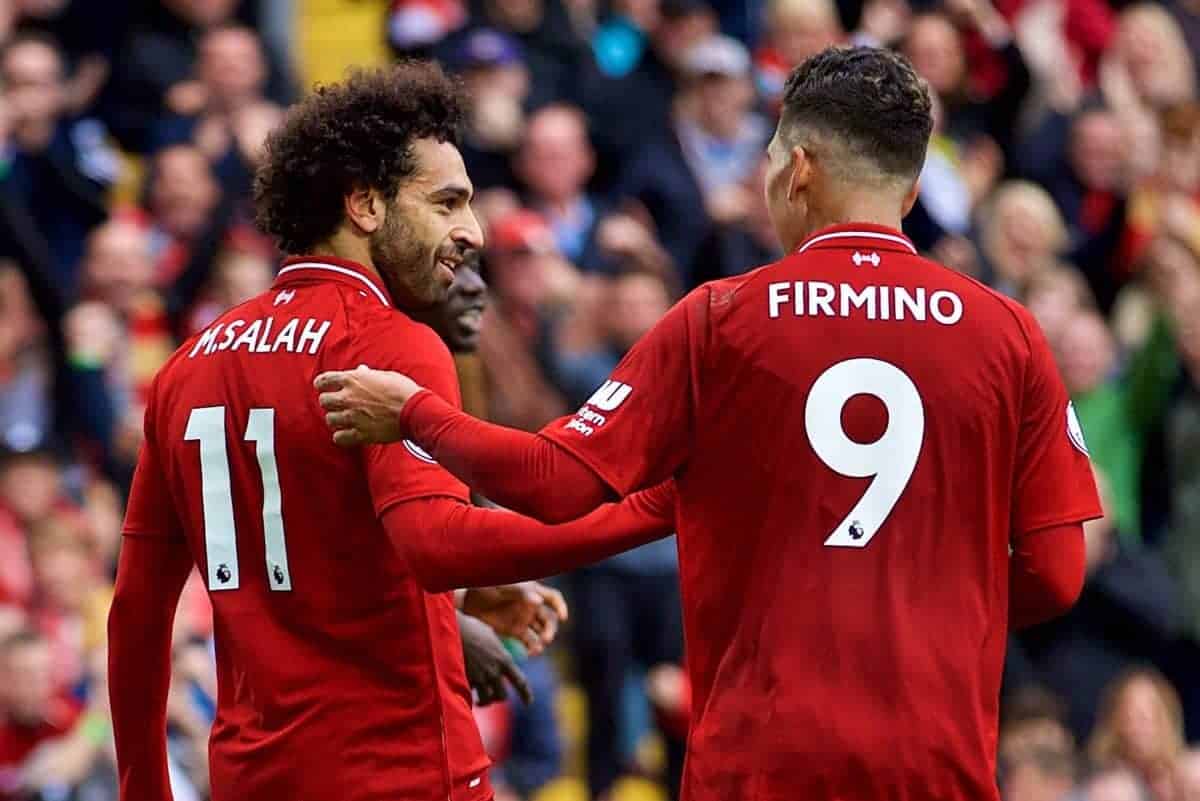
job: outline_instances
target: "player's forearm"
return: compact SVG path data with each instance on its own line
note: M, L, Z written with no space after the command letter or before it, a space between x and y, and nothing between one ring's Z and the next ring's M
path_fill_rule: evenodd
M581 519L559 524L546 524L515 513L470 506L449 498L427 498L401 503L387 512L384 519L386 529L403 550L418 580L428 592L442 592L461 587L508 584L562 573L672 534L674 527L674 483L669 483L631 496L618 504L606 504Z
M116 587L108 621L109 695L120 782L120 796L123 801L168 801L172 800L167 769L166 712L171 668L171 644L174 613L190 564L186 549L161 542L127 538L122 547Z
M1009 614L1010 628L1015 630L1038 624L1062 615L1072 607L1081 592L1085 577L1086 555L1082 524L1070 524L1037 531L1019 537L1014 543L1010 563L1009 586Z
M578 518L614 497L608 486L590 469L560 446L538 435L481 421L461 411L431 392L421 392L408 401L401 414L401 428L450 472L491 500L503 506L547 522L559 522Z

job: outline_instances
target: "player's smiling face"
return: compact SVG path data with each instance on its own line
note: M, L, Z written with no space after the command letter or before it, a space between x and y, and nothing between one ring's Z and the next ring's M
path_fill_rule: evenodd
M443 300L458 268L467 254L482 247L483 239L480 226L470 206L473 190L460 153L452 143L421 139L412 144L416 171L402 182L394 200L388 204L386 220L370 238L371 259L387 284L397 306L412 309L426 308Z

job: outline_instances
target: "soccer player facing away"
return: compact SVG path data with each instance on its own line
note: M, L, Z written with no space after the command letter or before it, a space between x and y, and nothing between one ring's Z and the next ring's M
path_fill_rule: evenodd
M364 364L408 372L456 403L458 388L450 353L434 332L402 312L439 303L464 256L481 245L481 232L469 205L472 189L454 142L463 116L456 85L433 65L405 63L389 71L362 72L305 98L270 137L254 190L259 222L291 254L271 290L229 311L181 347L161 370L149 392L144 441L131 491L110 622L110 696L123 801L169 801L165 729L172 621L179 593L194 563L205 578L214 609L218 683L217 713L209 745L213 801L485 801L491 798L485 755L473 716L450 590L553 574L565 563L599 558L670 532L672 493L647 493L560 527L467 504L467 489L412 443L347 451L333 446L311 387L316 374L335 365ZM545 588L501 587L465 594L464 609L536 649L566 610L558 593ZM465 527L480 541L509 546L509 557L482 564L444 532Z
M578 413L531 436L475 421L403 376L356 369L319 378L327 419L341 444L409 436L488 497L516 509L535 510L552 494L556 511L574 513L674 475L677 483L680 568L694 713L682 796L691 801L759 800L929 801L998 799L995 772L999 686L1007 631L1064 612L1081 588L1084 560L1082 522L1101 513L1083 438L1046 342L1031 314L1013 301L918 254L899 226L913 202L931 128L929 91L904 58L882 49L827 49L796 69L787 83L781 120L771 143L766 191L771 220L789 255L746 275L704 285L688 295L638 344ZM483 543L472 558L489 559Z

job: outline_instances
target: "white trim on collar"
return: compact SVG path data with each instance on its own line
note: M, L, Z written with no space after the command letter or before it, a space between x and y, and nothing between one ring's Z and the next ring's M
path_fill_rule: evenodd
M290 265L278 271L277 275L281 276L291 271L303 269L317 269L330 271L349 276L359 279L372 291L385 307L390 307L388 300L381 290L372 281L362 274L353 270L335 265L317 262L304 262Z
M854 238L863 238L884 240L901 245L910 250L914 255L918 253L913 245L905 238L893 235L874 232L838 231L820 235L809 240L799 247L796 253L801 253L817 243L831 239Z

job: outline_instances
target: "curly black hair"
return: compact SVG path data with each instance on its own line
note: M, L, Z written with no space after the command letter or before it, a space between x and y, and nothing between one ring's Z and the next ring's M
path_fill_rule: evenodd
M266 139L264 158L253 181L257 224L263 232L275 238L284 253L303 254L334 234L343 221L343 197L355 188L374 188L390 199L402 181L416 170L411 146L416 140L429 138L442 142L458 142L464 118L464 105L459 84L434 63L410 60L385 69L357 70L340 83L320 87L289 110L285 122Z
M923 165L932 128L932 102L928 88L904 56L890 50L866 47L833 47L820 52L798 66L787 79L784 92L781 129L813 129L836 138L842 145L873 164L887 177L911 179L918 175Z

